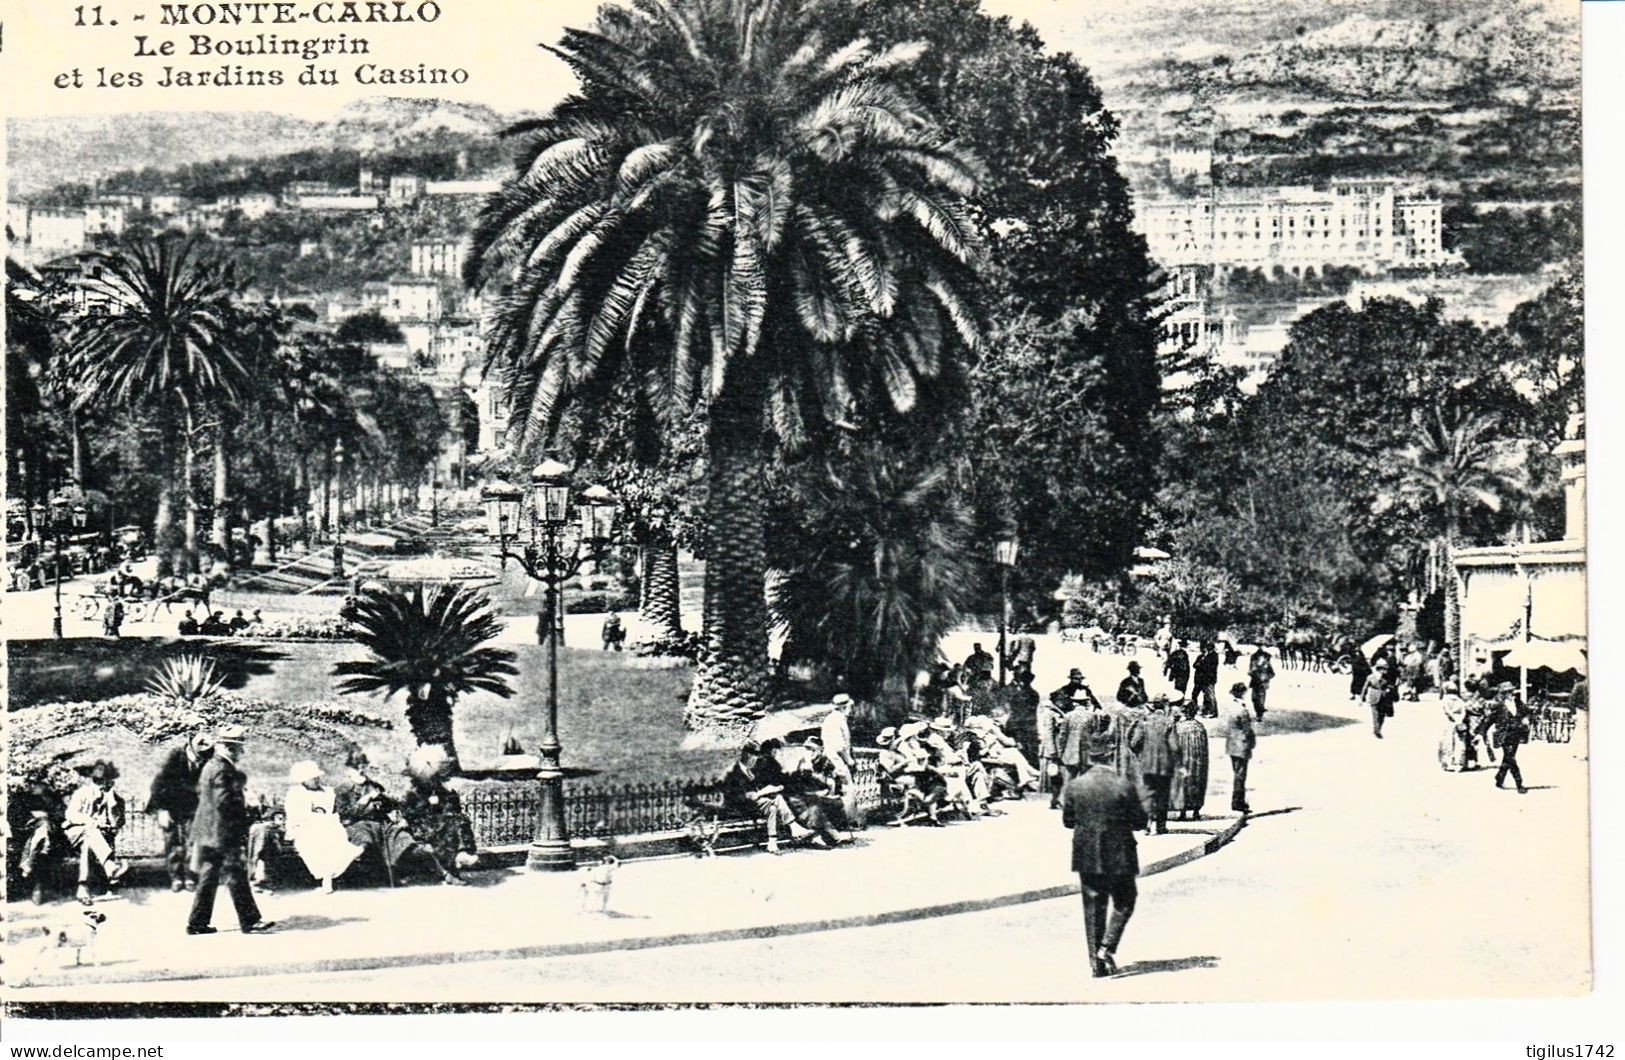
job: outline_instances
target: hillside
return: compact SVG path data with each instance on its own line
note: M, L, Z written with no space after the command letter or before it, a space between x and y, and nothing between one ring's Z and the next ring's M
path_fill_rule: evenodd
M431 100L376 98L353 103L321 123L265 112L149 113L126 115L7 120L11 196L28 196L65 182L87 184L119 171L172 170L186 165L230 159L249 162L313 150L341 149L371 153L388 153L428 141L487 141L515 118L479 105Z

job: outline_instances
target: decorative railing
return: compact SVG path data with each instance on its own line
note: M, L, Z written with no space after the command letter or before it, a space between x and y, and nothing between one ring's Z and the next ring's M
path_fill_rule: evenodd
M566 784L566 819L570 835L575 838L619 838L683 830L696 816L694 803L716 795L722 778L696 779L639 784L613 785ZM472 825L478 847L483 851L529 843L535 835L540 805L540 786L526 781L471 788L462 794L463 808ZM156 857L163 854L164 838L153 814L132 810L115 841L118 855L131 858ZM877 751L857 748L853 787L859 814L872 815L885 807L876 768ZM261 803L261 815L276 811L275 803Z

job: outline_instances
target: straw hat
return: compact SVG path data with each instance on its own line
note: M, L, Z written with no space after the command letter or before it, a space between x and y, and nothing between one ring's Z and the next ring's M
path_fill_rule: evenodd
M302 760L292 764L289 769L288 778L290 784L301 785L313 780L319 779L322 775L322 770L318 764L311 760Z

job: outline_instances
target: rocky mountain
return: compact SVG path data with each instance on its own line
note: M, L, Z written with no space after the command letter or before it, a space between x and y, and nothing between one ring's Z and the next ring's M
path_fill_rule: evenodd
M267 112L140 113L7 120L11 195L26 195L66 181L89 182L115 171L163 168L230 157L250 160L274 157L312 148L348 147L364 151L391 150L440 133L479 135L497 132L515 119L482 105L437 100L376 98L350 104L325 121L315 122Z

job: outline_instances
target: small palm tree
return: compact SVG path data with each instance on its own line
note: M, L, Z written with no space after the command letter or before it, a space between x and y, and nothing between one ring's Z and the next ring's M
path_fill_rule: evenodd
M974 525L946 470L909 468L900 458L879 448L824 467L823 474L797 483L798 510L812 514L795 549L799 561L771 588L770 601L774 617L788 629L787 656L828 664L843 673L850 691L866 698L881 694L897 700L906 695L910 679L936 656L938 642L973 602L977 577L969 551Z
M333 675L346 678L336 686L343 693L383 692L386 696L405 691L407 698L406 719L419 746L443 746L455 767L457 760L453 732L453 710L457 697L465 692L488 691L505 698L514 694L504 676L518 674L513 651L481 646L503 630L484 595L468 588L438 586L426 594L420 586L409 593L393 590L367 592L358 602L353 622L358 628L357 640L371 652L373 658L336 664Z

